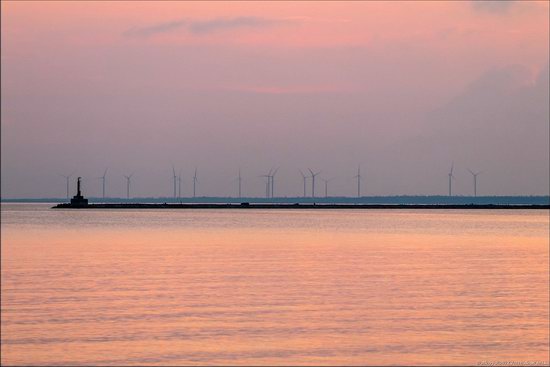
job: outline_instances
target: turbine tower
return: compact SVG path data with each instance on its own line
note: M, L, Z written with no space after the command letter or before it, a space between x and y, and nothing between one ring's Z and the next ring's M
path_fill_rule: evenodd
M312 179L312 198L316 197L315 196L315 177L322 171L319 171L315 173L309 168L307 169L310 171Z
M361 178L360 165L358 165L357 175L352 178L357 178L357 197L360 198L361 196L361 188L360 184L361 182Z
M126 175L123 176L126 178L127 182L127 199L131 198L130 197L130 185L131 179L134 174L133 172L132 174L128 176Z
M180 169L178 176L178 199L181 199L181 193L182 177L182 170Z
M272 167L268 173L264 175L260 175L259 177L263 177L267 178L266 185L266 198L269 198L271 193L272 193L271 185L272 181L272 172L273 170Z
M175 200L177 197L176 190L177 182L177 178L174 165L172 165L173 175L173 196Z
M303 196L305 199L306 195L306 184L307 176L300 170L299 170L302 176L303 180Z
M469 169L467 170L472 174L473 178L474 186L474 197L477 197L477 176L485 171L480 171L476 173Z
M195 199L196 195L196 185L198 181L197 176L197 169L195 166L195 169L193 179L193 196Z
M454 174L453 176L454 161L451 166L450 172L448 174L448 187L449 193L448 195L449 197L452 196L452 180L455 179Z
M325 198L328 198L328 183L332 180L334 179L332 178L328 179L321 179L324 181L325 185Z
M70 173L72 174L66 175L59 174L60 176L65 178L66 182L66 194L67 200L70 200L69 183L70 177L74 175L75 172Z
M273 170L275 171L271 174L271 198L274 198L274 178L277 172L280 167L276 168L278 169Z
M104 172L103 176L102 176L98 178L102 180L102 196L104 200L105 198L105 193L106 179L107 169L108 171L107 167Z
M270 190L270 176L264 175L261 177L265 177L267 178L266 185L266 198L269 198Z
M238 183L238 197L240 198L242 197L241 192L242 177L241 176L241 170L239 167L238 174L238 179L237 177Z

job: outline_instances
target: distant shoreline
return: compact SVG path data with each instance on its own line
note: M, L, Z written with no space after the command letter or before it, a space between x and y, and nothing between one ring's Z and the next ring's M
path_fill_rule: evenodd
M305 209L355 209L444 209L539 209L550 209L550 205L526 204L513 205L491 204L387 204L303 204L299 203L291 204L256 204L252 203L230 204L216 204L208 203L196 204L170 203L154 204L132 203L102 204L91 204L83 206L77 206L67 203L63 203L52 207L54 209L292 209L296 210Z

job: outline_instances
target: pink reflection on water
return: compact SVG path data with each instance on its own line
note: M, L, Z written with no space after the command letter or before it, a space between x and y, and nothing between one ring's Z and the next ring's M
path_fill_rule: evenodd
M548 361L548 212L420 212L376 211L354 212L185 211L56 213L47 211L3 213L2 248L2 363L7 364L272 364L345 364L475 364L481 361Z

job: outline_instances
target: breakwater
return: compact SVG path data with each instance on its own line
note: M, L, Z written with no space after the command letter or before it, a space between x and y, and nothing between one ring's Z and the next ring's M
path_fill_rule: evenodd
M75 205L68 203L63 203L52 207L55 209L298 209L351 209L355 210L362 209L540 209L550 209L550 205L539 205L535 204L523 205L479 204L315 204L308 203L282 204L248 203L233 204L235 203L127 203L111 203L80 205Z

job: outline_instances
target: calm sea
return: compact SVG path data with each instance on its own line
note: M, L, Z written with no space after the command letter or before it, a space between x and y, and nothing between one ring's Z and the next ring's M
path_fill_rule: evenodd
M238 365L471 364L499 362L549 363L549 211L393 211L173 210L52 210L45 204L2 204L1 364L146 365Z

